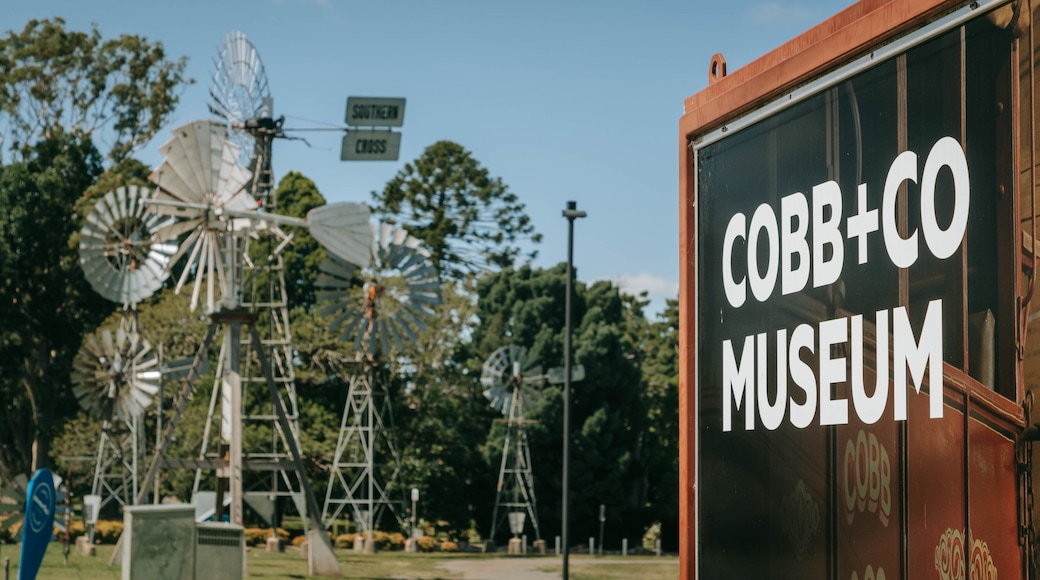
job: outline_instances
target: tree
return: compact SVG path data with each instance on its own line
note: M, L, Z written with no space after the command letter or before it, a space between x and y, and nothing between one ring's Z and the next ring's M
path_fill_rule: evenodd
M646 416L639 447L641 457L642 475L641 493L646 510L644 524L659 522L663 549L673 551L678 549L679 450L678 445L679 419L678 342L679 322L678 300L667 299L665 310L653 321L648 321L642 311L646 303L630 297L629 335L636 346L636 355L640 364L643 386L642 390Z
M616 523L606 541L620 541L620 534L642 528L644 515L638 492L641 473L638 450L645 414L635 347L627 333L625 302L617 288L603 280L590 285L576 283L572 306L574 363L585 366L586 379L571 384L572 420L571 489L580 492L572 494L571 517L573 538L596 534L599 504L606 504ZM473 333L471 364L477 367L496 347L511 343L528 347L544 369L563 366L566 268L562 263L554 268L505 270L485 276L478 286L478 325ZM546 385L539 400L524 415L533 421L528 430L542 535L548 537L558 532L560 519L563 397L562 386ZM492 427L485 444L486 469L497 473L506 426L498 422ZM478 521L484 526L491 520L490 505Z
M165 122L177 102L185 61L167 61L161 45L130 34L103 42L95 26L90 33L65 31L63 19L30 21L20 33L7 32L0 42L0 140L13 161L0 168L0 305L0 402L0 479L47 465L50 442L61 423L75 413L75 400L69 389L69 371L85 330L93 330L114 308L89 287L81 270L75 240L89 202L76 203L100 176L104 156L119 170L138 175L141 169L126 161L133 150L149 140ZM105 156L99 151L98 144L105 144Z
M309 307L315 303L315 294L314 283L318 274L318 268L326 256L324 249L306 230L295 228L293 244L283 251L284 270L286 282L287 301L291 307ZM279 182L275 195L277 202L277 213L291 217L304 218L310 210L325 204L325 199L311 179L296 171L290 171Z
M0 478L22 471L33 470L46 465L50 439L61 419L75 411L75 401L68 388L72 358L80 347L81 336L104 318L114 307L91 290L82 272L77 251L68 241L79 228L82 219L72 209L77 199L101 173L100 156L90 141L78 136L59 133L37 144L27 155L27 160L0 168L0 278L0 359L3 365L0 386Z
M87 135L106 146L105 156L118 162L149 141L166 122L178 102L178 90L185 81L183 77L186 59L168 60L161 43L150 43L141 36L125 34L115 39L103 40L95 24L89 32L68 31L62 18L29 21L20 33L9 31L0 41L0 114L6 121L0 136L9 151L24 159L38 141L66 133Z
M491 268L499 269L515 266L519 257L534 258L537 252L523 253L518 244L523 241L540 242L542 236L537 233L518 196L510 191L501 178L493 177L464 147L449 141L440 141L428 147L418 159L405 165L387 184L382 192L372 192L375 214L390 222L401 225L413 235L425 241L432 253L432 259L444 277L456 279Z
M422 515L427 521L444 522L437 526L453 539L466 536L476 513L494 501L494 474L487 469L480 446L495 416L481 395L480 383L464 365L465 341L461 339L473 330L475 307L473 279L467 279L458 285L447 284L444 288L444 303L430 320L427 329L420 333L418 343L407 354L407 364L398 367L397 379L400 395L395 411L399 448L402 452L401 482L407 488L414 486L420 489L420 497L434 499L423 503Z

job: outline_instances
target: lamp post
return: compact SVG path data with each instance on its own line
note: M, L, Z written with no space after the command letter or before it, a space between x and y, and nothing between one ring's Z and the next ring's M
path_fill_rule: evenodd
M599 518L600 525L599 532L599 555L602 556L603 552L603 540L604 524L606 519L605 514L605 505L600 503Z
M569 543L568 539L569 493L570 418L571 349L571 308L573 268L573 231L575 218L585 218L587 213L576 209L576 202L568 200L566 209L561 213L568 221L568 251L566 277L565 318L564 404L563 431L562 505L562 528L561 532L563 548L562 575L562 580L569 580Z
M411 488L411 497L412 507L411 520L410 537L415 538L414 532L417 520L416 514L417 502L419 498L419 492L418 488Z

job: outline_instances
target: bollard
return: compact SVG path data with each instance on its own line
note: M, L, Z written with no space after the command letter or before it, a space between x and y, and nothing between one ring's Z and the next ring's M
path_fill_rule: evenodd
M4 580L9 580L9 576L10 558L5 556L4 561Z
M657 539L655 543L655 550L656 556L661 556L661 540Z
M527 538L526 534L522 535L521 549L521 553L524 555L528 554L527 553Z
M594 543L594 537L589 537L589 554L591 555L595 554Z
M622 556L627 556L628 554L628 542L627 538L626 538L622 540Z
M558 555L561 553L561 538L558 534L555 538L555 554Z

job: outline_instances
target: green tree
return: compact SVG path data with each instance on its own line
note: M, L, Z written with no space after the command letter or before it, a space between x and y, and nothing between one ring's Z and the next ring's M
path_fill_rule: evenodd
M306 230L295 228L293 242L282 254L286 283L287 300L290 307L309 307L315 303L315 294L314 283L318 274L318 268L326 256L324 249ZM326 203L325 199L311 179L296 171L290 171L280 180L275 193L277 204L276 210L279 214L304 219L309 211Z
M125 34L115 39L103 40L96 26L89 32L68 31L62 18L29 21L21 32L9 31L0 41L0 114L6 120L0 135L8 150L23 158L30 153L38 140L56 137L61 132L91 136L98 143L106 143L105 157L118 162L150 140L165 123L178 102L178 91L185 81L183 77L186 59L168 60L161 43L150 43L142 36Z
M533 258L538 252L524 253L518 244L524 241L539 242L542 235L536 233L524 205L499 177L494 177L462 146L449 141L440 141L428 147L418 159L405 165L387 184L382 192L372 192L375 213L385 220L402 226L429 246L435 264L444 277L456 279L491 268L514 267L520 257Z
M638 459L639 439L645 416L640 377L634 346L627 333L625 303L618 289L608 282L576 283L572 306L574 363L585 366L586 379L572 383L571 402L572 463L570 467L572 496L571 513L573 539L597 533L598 506L606 503L615 523L608 542L641 528L644 517L638 487L642 470ZM486 275L478 286L478 325L473 333L470 365L479 365L496 347L511 343L528 347L544 368L559 367L563 362L566 267L562 264L550 269L519 268ZM549 537L558 532L561 517L563 387L548 384L526 417L534 421L528 428L542 536ZM492 428L485 445L486 468L497 474L506 426L497 422ZM491 504L477 521L484 527L491 521Z
M444 302L408 354L407 364L398 366L397 378L401 395L395 413L398 427L398 439L402 453L402 483L406 488L417 487L424 501L421 516L428 521L444 522L437 527L453 538L465 537L476 513L494 499L495 474L488 471L480 447L495 416L482 396L480 384L462 363L466 344L463 338L471 333L476 309L474 282L469 278L457 285L447 284L444 288Z
M78 251L68 242L83 220L72 209L77 199L101 173L100 156L91 142L78 136L61 134L37 144L24 161L0 167L0 264L0 359L3 363L0 386L0 476L8 477L18 472L33 470L48 464L49 443L62 419L76 410L68 385L72 359L79 348L81 335L101 321L114 307L91 290L79 266Z
M120 162L157 132L175 107L185 61L169 62L161 46L129 34L104 42L95 28L89 33L67 31L61 19L30 21L20 33L8 32L0 40L0 140L13 161L0 170L0 333L0 478L47 465L50 443L60 423L75 412L75 402L68 389L71 362L85 331L93 330L114 308L91 290L80 269L75 239L89 202L76 203L101 174L103 156L131 174L140 171ZM95 145L105 143L105 156Z
M629 335L635 345L643 382L643 396L646 413L645 427L641 434L640 451L642 470L640 491L646 510L644 524L659 522L663 550L674 551L678 549L679 450L678 445L679 422L678 385L678 341L679 321L678 300L667 299L665 310L653 321L647 320L642 311L646 304L630 297Z

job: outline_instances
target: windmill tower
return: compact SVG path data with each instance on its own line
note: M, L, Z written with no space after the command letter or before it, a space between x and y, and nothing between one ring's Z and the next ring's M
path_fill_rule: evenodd
M525 404L533 403L540 393L535 387L540 386L544 379L541 368L525 347L511 345L498 348L485 362L482 369L481 382L486 388L483 392L492 407L501 412L506 418L507 431L503 447L492 525L488 538L493 539L504 521L508 521L510 530L514 539L524 533L526 521L530 521L537 541L541 539L537 513L537 507L524 412Z
M429 260L429 252L404 230L383 224L372 227L373 239L370 250L371 268L359 269L333 256L322 263L317 301L325 304L322 315L335 315L331 327L356 353L328 485L322 519L328 526L345 510L364 532L372 532L387 509L401 526L405 525L392 496L404 489L395 489L400 463L394 442L393 423L387 377L387 365L392 345L399 351L417 339L417 333L426 327L425 319L434 315L434 306L441 304L440 281L436 269Z
M91 493L101 498L99 509L113 501L121 505L133 505L138 489L139 462L145 447L142 415L159 389L159 374L157 358L147 341L121 327L114 335L109 329L88 335L74 361L73 381L74 391L81 406L92 415L104 421L95 461Z
M267 447L244 450L243 464L259 466L286 465L290 460L285 438L292 438L299 447L299 414L292 354L292 339L282 251L289 239L273 228L259 228L244 240L243 255L253 257L242 262L242 285L238 306L257 315L263 326L262 344L275 382L279 388L279 401L270 401L264 376L247 335L237 347L243 351L240 380L242 386L243 422L266 434ZM273 119L273 103L263 63L256 48L241 32L233 31L222 40L215 66L209 110L228 124L228 139L238 150L237 163L247 166L249 176L243 188L254 200L254 206L276 216L278 208L273 186L272 151L273 139L285 137L282 131L283 118ZM243 484L247 491L258 492L261 498L291 497L299 504L301 489L285 468L276 467L269 471L254 471ZM219 452L219 447L231 440L232 425L228 415L224 413L220 426L220 445L210 439L213 412L207 418L206 435L200 449L200 457ZM288 411L289 433L282 433L277 424L275 408L279 404ZM231 405L230 393L226 388L221 394L221 408ZM197 469L193 493L200 490L203 471ZM222 511L221 489L217 490L216 511ZM215 408L215 399L209 408ZM271 521L272 528L279 524Z
M239 148L228 140L226 126L216 121L196 121L173 129L173 138L160 148L164 160L149 178L158 188L147 202L150 211L178 220L156 231L154 240L178 244L166 268L185 263L173 290L185 290L192 275L190 307L193 311L201 305L210 318L209 328L182 388L176 395L171 416L137 495L138 503L146 496L160 468L185 468L225 471L231 523L243 524L243 512L245 460L249 459L253 470L285 473L300 490L301 514L309 524L309 574L339 574L339 568L320 520L319 509L308 481L283 387L275 378L278 361L269 356L257 327L258 314L242 307L244 288L248 288L247 252L248 242L264 233L274 236L283 248L293 236L282 227L305 228L333 254L360 255L369 243L368 208L361 204L340 204L313 209L305 220L257 211L256 201L245 188L251 177L247 169L238 164ZM211 399L209 418L219 418L227 453L216 454L205 452L191 459L166 456L187 402L192 395L203 359L207 356L219 329L222 337L217 366L217 379ZM254 400L270 403L274 438L287 450L288 460L277 456L249 456L243 448L243 423L248 411L243 369L255 363L267 392ZM216 415L217 392L222 402Z
M131 185L106 193L90 211L81 230L79 249L81 266L89 283L102 296L122 306L120 325L114 336L110 329L88 335L74 361L73 390L82 408L103 422L93 473L91 493L101 498L101 508L114 501L121 505L131 505L138 492L139 461L145 449L141 417L157 392L160 377L156 357L149 344L138 332L136 304L160 288L167 275L165 269L177 245L155 243L152 235L161 228L171 225L174 220L146 213L145 201L151 192L146 188Z

